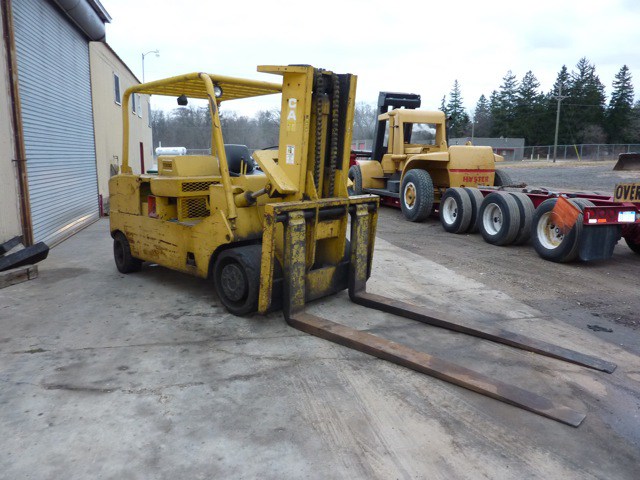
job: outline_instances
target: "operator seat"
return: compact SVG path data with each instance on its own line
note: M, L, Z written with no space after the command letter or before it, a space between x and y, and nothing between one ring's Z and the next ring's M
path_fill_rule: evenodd
M246 165L246 174L252 174L255 166L252 158L246 145L232 144L226 144L224 145L230 176L235 177L240 176L242 167L243 160Z

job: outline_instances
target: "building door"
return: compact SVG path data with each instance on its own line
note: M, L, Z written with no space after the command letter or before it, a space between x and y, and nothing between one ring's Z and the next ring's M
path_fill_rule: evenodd
M53 3L45 0L21 0L12 2L18 76L18 83L27 165L27 171L34 239L52 245L66 238L99 217L96 163L90 78L88 41Z

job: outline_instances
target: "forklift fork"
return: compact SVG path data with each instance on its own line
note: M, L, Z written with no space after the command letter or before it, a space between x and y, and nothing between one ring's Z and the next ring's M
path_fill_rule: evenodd
M305 288L306 268L305 259L306 237L304 217L291 212L284 226L285 245L284 266L284 296L283 311L288 324L299 330L420 372L574 427L580 426L585 414L521 388L491 378L453 363L378 336L343 325L309 313L305 311ZM348 290L351 300L358 304L462 333L489 340L609 373L613 372L617 365L598 358L503 330L479 329L462 325L439 314L411 304L366 292L366 281L370 273L374 231L369 204L359 204L350 206L351 220L351 250L349 264Z

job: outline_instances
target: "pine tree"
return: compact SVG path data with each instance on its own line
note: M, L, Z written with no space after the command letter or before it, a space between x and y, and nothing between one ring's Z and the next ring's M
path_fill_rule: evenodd
M510 69L503 78L503 82L499 90L496 94L495 98L492 98L492 106L493 126L492 130L493 136L500 137L506 137L513 136L513 132L516 128L515 121L515 112L518 84L517 79Z
M513 126L511 130L512 134L516 136L521 136L525 138L525 144L530 145L536 145L543 136L541 122L545 113L544 104L544 97L538 90L540 85L534 74L529 70L524 76L517 89L516 93Z
M460 85L456 79L450 93L449 102L447 103L445 111L448 115L450 119L448 123L449 132L449 136L453 138L461 137L465 135L469 128L469 117L464 108L462 95L460 89Z
M605 113L605 103L606 99L604 86L595 72L595 66L591 65L587 59L582 57L576 65L577 70L571 73L568 88L569 97L562 106L566 108L567 116L567 122L572 143L602 143L605 139L604 125Z
M613 89L606 116L606 127L608 138L610 143L626 143L632 141L633 135L631 124L633 113L634 88L633 87L631 74L627 65L623 66L616 75L613 84Z
M473 123L474 121L474 137L489 137L491 133L492 120L490 104L483 93L478 100L475 109Z

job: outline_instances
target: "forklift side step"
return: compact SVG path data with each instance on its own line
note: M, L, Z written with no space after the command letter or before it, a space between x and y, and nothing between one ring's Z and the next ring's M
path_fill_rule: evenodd
M308 313L300 311L287 318L287 323L294 328L313 335L434 377L467 389L574 427L579 426L586 414L556 403L551 400L515 386L504 383L458 365L372 334L354 329Z
M583 366L608 373L612 373L618 365L598 358L569 349L501 329L495 329L485 328L481 329L462 325L450 319L446 319L442 313L431 311L426 308L363 291L350 293L352 301L358 304L415 320L420 322L492 341L553 358Z

